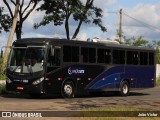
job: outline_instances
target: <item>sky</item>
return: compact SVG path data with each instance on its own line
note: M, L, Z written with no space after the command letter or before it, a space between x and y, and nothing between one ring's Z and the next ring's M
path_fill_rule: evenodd
M122 27L123 35L127 37L128 38L134 37L143 36L143 38L150 41L155 40L160 40L160 1L158 0L94 0L94 5L102 9L103 11L103 17L102 21L104 26L107 28L107 32L104 33L100 30L101 29L93 24L82 24L82 26L78 35L78 38L85 40L88 38L92 38L97 37L101 39L112 39L112 40L116 38L116 32L119 28L119 10L123 8L122 23ZM34 11L28 18L24 23L23 27L23 31L22 38L39 37L47 37L51 38L56 37L65 38L66 36L65 32L64 25L60 26L54 26L53 23L49 23L51 24L45 26L38 29L37 30L33 29L33 24L41 21L43 17L44 13L40 12ZM9 32L7 33L3 31L0 34L0 47L5 46L9 36ZM71 36L72 36L77 24L76 22L71 19L70 20L70 28ZM8 10L4 4L2 0L0 2L0 7L5 7L4 11L9 14ZM14 39L13 41L17 39L14 35ZM27 4L27 1L25 1L25 4ZM14 9L13 5L11 9ZM82 0L83 2L86 0Z

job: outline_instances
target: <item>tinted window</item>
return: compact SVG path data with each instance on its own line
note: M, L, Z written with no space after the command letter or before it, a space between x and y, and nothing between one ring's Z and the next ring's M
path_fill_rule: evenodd
M63 46L63 61L66 62L79 62L79 47L74 47L76 46L72 47L74 46Z
M71 52L71 46L63 46L63 61L66 62L71 62L72 57Z
M132 52L133 57L132 55L132 61L133 65L138 65L138 61L139 57L138 52Z
M105 63L105 49L98 49L97 53L98 55L98 61L97 59L98 63Z
M148 59L148 53L144 52L140 52L140 65L147 65Z
M81 48L81 53L83 62L87 62L86 63L88 62L89 54L88 56L89 52L88 48L84 47Z
M116 64L125 64L125 51L121 50L113 50L113 63Z
M107 49L105 51L105 63L109 64L110 62L111 64L111 50Z
M107 49L98 49L97 54L98 52L98 60L97 58L98 63L107 63L107 64L111 63L111 50Z
M136 65L140 64L139 63L139 56L138 52L132 51L127 51L127 64Z
M89 63L87 62L91 63L95 63L96 61L96 50L97 49L93 48L82 47L81 50L81 54L83 58L83 62Z
M127 51L127 64L133 64L132 60L133 58L133 52L131 51Z
M149 65L154 65L154 53L149 53Z
M60 66L60 49L54 49L54 56L51 55L51 50L50 48L48 55L48 64L47 62L48 67L56 66Z
M79 47L72 47L72 62L79 62Z
M96 61L96 49L94 48L89 48L89 63L95 63Z

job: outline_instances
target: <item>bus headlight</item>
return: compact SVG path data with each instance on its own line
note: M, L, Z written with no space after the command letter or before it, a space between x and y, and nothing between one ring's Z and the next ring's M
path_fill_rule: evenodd
M37 80L32 83L34 85L36 85L40 83L44 80L44 77L41 78Z
M6 82L10 84L11 83L13 82L7 77L6 80Z

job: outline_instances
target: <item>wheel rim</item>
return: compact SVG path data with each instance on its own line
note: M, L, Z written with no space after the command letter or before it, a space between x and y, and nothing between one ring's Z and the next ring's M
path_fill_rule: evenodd
M123 93L126 94L128 93L128 85L126 84L124 84L122 90L123 88Z
M72 86L68 84L67 83L64 87L64 93L67 95L71 95L73 90L72 91Z

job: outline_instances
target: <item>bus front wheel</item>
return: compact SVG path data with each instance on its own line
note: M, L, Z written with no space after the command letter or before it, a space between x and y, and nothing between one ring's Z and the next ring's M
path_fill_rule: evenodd
M128 96L129 94L129 89L130 91L129 84L127 81L123 81L120 88L120 94L123 96Z
M64 82L64 84L62 86L62 88L61 93L62 97L67 98L73 98L75 96L75 92L74 85L72 81L68 81Z

